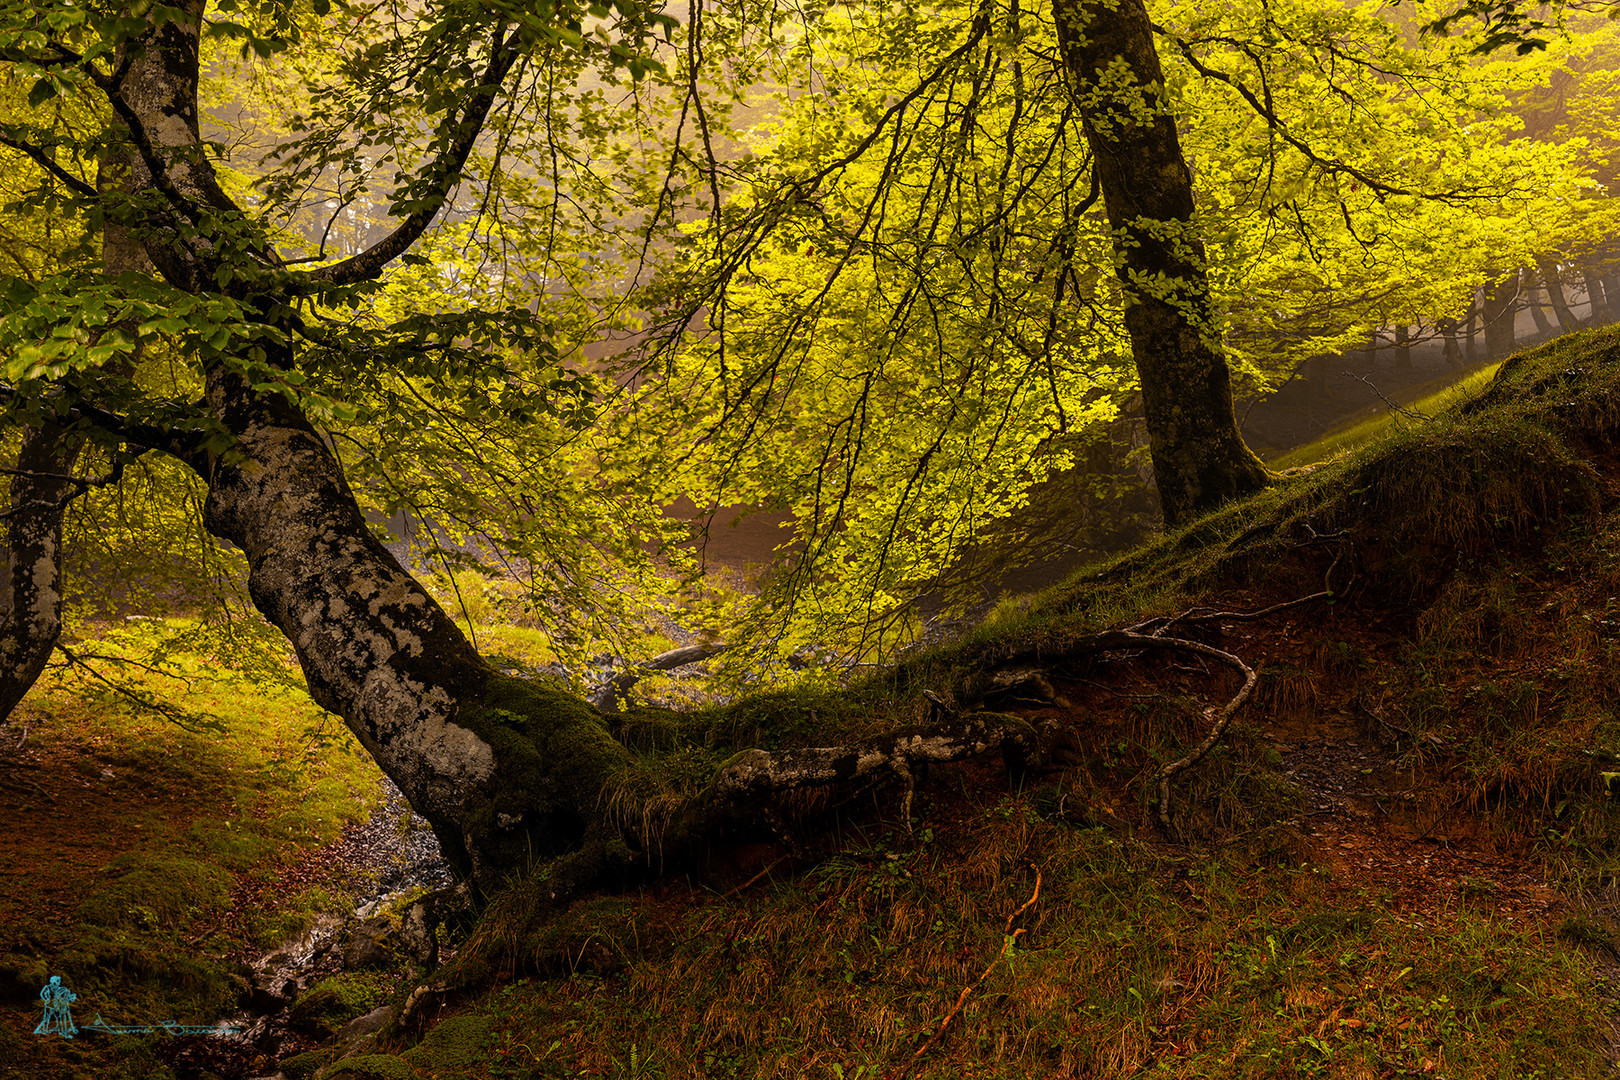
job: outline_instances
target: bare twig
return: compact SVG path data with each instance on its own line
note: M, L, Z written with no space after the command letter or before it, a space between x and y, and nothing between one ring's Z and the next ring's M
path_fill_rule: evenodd
M940 1022L933 1033L898 1071L889 1075L885 1080L901 1080L912 1070L931 1047L937 1042L960 1011L968 998L983 982L1006 955L1025 931L1023 927L1013 930L1013 923L1038 902L1042 881L1042 874L1039 865L1033 865L1036 877L1034 889L1029 899L1007 917L1002 945L996 956L978 977L962 989L955 1002Z
M1405 407L1398 404L1385 395L1382 391L1365 376L1359 375L1347 371L1341 373L1346 377L1356 379L1362 382L1392 410L1406 418L1422 422L1429 422L1433 417Z
M745 891L786 862L790 861L793 856L784 856L774 861L761 870L747 881L728 891L725 895L731 896Z

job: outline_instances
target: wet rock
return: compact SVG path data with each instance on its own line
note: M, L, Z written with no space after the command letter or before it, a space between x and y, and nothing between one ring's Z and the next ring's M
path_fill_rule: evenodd
M431 968L437 965L438 942L436 932L437 921L431 900L423 899L410 904L402 914L397 935L400 947L406 956L423 967Z
M242 1002L244 1008L260 1014L274 1013L290 1005L298 993L299 987L297 980L275 972L255 974L250 981Z
M384 1005L349 1022L338 1033L336 1043L340 1053L347 1052L358 1044L374 1035L386 1025L392 1014L391 1008Z
M397 960L395 949L398 939L394 921L384 916L373 916L362 921L356 929L347 935L341 947L341 955L344 968L348 970L379 969L393 966Z

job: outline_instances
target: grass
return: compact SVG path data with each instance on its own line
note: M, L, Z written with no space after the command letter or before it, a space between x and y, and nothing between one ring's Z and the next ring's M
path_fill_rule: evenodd
M1620 856L1611 783L1620 765L1620 484L1610 448L1620 428L1620 334L1602 331L1562 340L1508 364L1477 407L1456 399L1419 403L1435 421L1339 433L1335 461L1082 573L1034 601L1003 604L991 625L849 687L804 686L683 713L639 708L614 721L619 737L683 792L739 746L829 745L921 720L924 688L970 706L975 677L1010 658L1044 666L1061 692L1072 741L1049 773L1013 778L993 762L938 769L918 790L914 821L896 821L894 791L812 793L788 804L784 818L818 847L796 863L761 829L678 874L552 911L531 882L496 898L437 978L459 989L428 1029L337 1065L307 1057L308 1074L361 1077L895 1077L1181 1077L1608 1076L1611 997L1601 978L1620 920ZM18 986L62 962L87 999L202 1014L230 992L230 950L285 930L319 895L227 927L217 922L244 885L363 811L374 769L309 707L197 655L189 688L148 687L218 719L225 734L194 732L53 686L29 702L45 762L83 791L84 833L119 837L124 846L48 862L68 836L29 835L35 880L0 897L23 929L3 961ZM1131 831L1153 817L1151 776L1200 737L1219 677L1166 659L1073 652L1096 629L1197 604L1253 608L1323 588L1334 602L1223 631L1219 641L1261 665L1258 696L1223 743L1175 788L1188 847ZM1387 786L1391 804L1337 832L1306 832L1304 786L1281 747L1323 738L1328 725L1394 759L1341 780ZM471 613L488 648L535 667L553 659L537 629L499 624L500 597L481 587ZM32 1075L163 1076L144 1043L116 1061L58 1045ZM31 908L33 884L55 873L71 886ZM153 627L97 646L142 650ZM0 1033L0 1056L38 1046Z
M1268 467L1278 471L1330 460L1337 455L1362 446L1387 433L1416 430L1426 422L1422 417L1432 417L1477 395L1489 382L1500 367L1499 363L1485 366L1453 382L1449 375L1435 382L1445 384L1434 390L1434 382L1418 390L1409 400L1396 402L1404 412L1382 405L1372 407L1372 415L1354 417L1330 430L1309 444L1282 452L1267 462Z
M343 903L343 882L323 879L287 888L280 875L307 852L337 838L345 822L365 818L377 801L379 771L338 721L259 669L237 670L225 655L193 653L173 643L191 641L192 624L143 621L98 628L93 653L146 665L156 651L164 654L166 675L104 659L96 662L122 689L59 671L44 677L13 718L14 730L28 724L28 743L7 774L28 781L0 792L14 826L4 835L0 865L0 986L7 1002L1 1027L30 1032L38 1016L37 993L47 974L60 974L79 996L74 1015L87 1018L99 1011L110 1022L210 1022L232 1011L242 984L237 961L305 929L316 912ZM0 1068L31 1076L161 1077L151 1038L74 1041L28 1037Z
M1476 405L1460 394L1419 404L1434 421L1383 431L1321 468L1088 570L1030 604L1005 605L991 626L842 691L796 690L660 722L660 745L814 744L914 719L920 689L962 690L976 670L1019 656L1064 669L1079 743L1054 788L1007 795L997 769L950 771L932 782L914 834L869 812L860 832L831 843L809 873L736 894L725 889L749 870L696 876L707 888L656 887L640 898L595 900L539 922L523 902L494 904L462 952L480 961L465 1014L491 1020L481 1062L451 1076L896 1077L967 987L974 988L952 1026L915 1065L914 1077L1608 1076L1608 1002L1596 963L1620 913L1607 769L1620 762L1620 613L1620 522L1610 510L1620 489L1607 455L1620 425L1620 335L1602 331L1562 340L1508 364ZM1232 642L1265 665L1257 710L1178 792L1199 847L1177 848L1076 824L1099 816L1060 808L1106 806L1129 822L1149 819L1146 776L1197 735L1208 686L1140 663L1074 664L1065 651L1106 625L1203 603L1252 608L1324 587L1345 601L1242 631ZM1386 846L1384 861L1360 865L1299 832L1284 760L1256 723L1285 723L1307 737L1336 709L1370 742L1392 747L1402 795L1366 834ZM1464 873L1408 870L1434 836L1471 838L1488 854ZM1516 865L1565 887L1563 907L1523 907ZM1005 920L1033 894L1036 867L1043 887L1009 948ZM398 1060L432 1072L414 1050Z
M1469 1076L1608 1076L1603 1043L1604 1005L1580 989L1592 974L1584 954L1545 929L1521 928L1464 903L1418 916L1392 898L1349 889L1319 865L1271 865L1232 855L1173 852L1043 815L1035 797L1010 796L937 831L849 846L803 879L741 896L644 897L587 914L628 948L592 956L548 977L519 977L480 1000L466 1015L486 1020L480 1059L434 1075L466 1077L872 1077L894 1075L934 1033L964 986L976 986L952 1025L918 1062L914 1077L1208 1076L1239 1077L1438 1075ZM1012 947L1003 950L1006 919L1035 893L1035 868L1042 886ZM404 1059L427 1069L430 1055L412 1050Z

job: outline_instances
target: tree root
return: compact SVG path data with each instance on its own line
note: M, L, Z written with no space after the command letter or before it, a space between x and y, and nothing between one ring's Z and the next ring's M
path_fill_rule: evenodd
M755 749L742 752L720 767L709 786L704 802L716 808L739 808L757 805L764 797L806 787L823 786L889 773L907 788L906 806L909 810L914 765L921 763L939 763L965 760L1000 748L1015 764L1042 756L1043 733L1025 719L1004 713L976 712L926 727L903 730L880 740L847 746L770 751Z
M951 1022L959 1013L969 996L979 987L1015 944L1026 928L1013 929L1014 922L1038 902L1042 883L1042 874L1039 865L1033 865L1036 877L1034 888L1031 897L1007 917L1004 929L1002 945L996 956L978 977L962 989L955 1002L926 1041L915 1051L910 1059L896 1071L886 1076L884 1080L902 1080L918 1063L925 1054L942 1036Z

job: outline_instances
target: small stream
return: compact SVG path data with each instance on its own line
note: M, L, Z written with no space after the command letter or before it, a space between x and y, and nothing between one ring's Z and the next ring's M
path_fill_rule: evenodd
M289 1026L291 1007L302 992L338 972L390 963L385 947L374 941L382 921L367 926L367 920L412 889L438 890L454 884L450 868L426 820L412 812L397 786L383 777L384 801L365 823L348 825L341 839L321 853L358 884L358 902L350 912L320 915L303 935L247 962L252 970L240 1012L219 1021L241 1031L229 1038L198 1040L214 1046L182 1047L175 1065L181 1077L206 1067L225 1077L274 1076L276 1061L315 1047L316 1039Z

